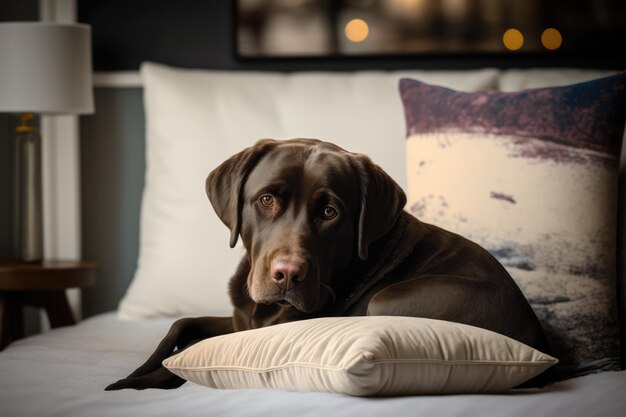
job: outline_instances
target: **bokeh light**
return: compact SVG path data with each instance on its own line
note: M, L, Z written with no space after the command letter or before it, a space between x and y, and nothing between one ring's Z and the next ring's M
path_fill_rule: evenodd
M502 42L506 48L512 51L519 50L523 46L524 42L524 37L522 33L518 30L513 28L509 28L511 29L506 30L502 38Z
M553 28L548 28L543 31L541 38L541 42L544 47L549 50L554 50L558 49L561 45L563 40L561 33L557 29Z
M364 20L360 19L351 19L345 26L345 34L348 39L349 40L356 43L363 42L368 37L369 33L369 26Z

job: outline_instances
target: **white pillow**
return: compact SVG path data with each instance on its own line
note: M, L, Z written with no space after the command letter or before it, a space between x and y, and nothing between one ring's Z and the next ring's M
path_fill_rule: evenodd
M613 75L618 71L583 69L545 69L537 68L535 69L516 69L504 70L499 77L498 82L498 91L507 92L514 92L529 89L551 87L564 86L596 79Z
M445 321L407 317L369 316L361 317L323 318L293 322L206 339L163 361L163 365L175 374L192 382L214 388L272 388L293 391L324 391L360 396L381 396L427 394L480 393L504 392L534 377L556 363L556 359L503 335L476 327Z
M497 70L432 72L424 71L290 74L247 72L229 72L176 69L147 62L142 67L146 124L146 173L140 224L140 245L138 267L132 282L119 307L119 317L127 319L191 315L230 315L232 311L227 294L227 282L237 266L243 250L228 248L229 232L213 212L204 191L204 182L208 173L227 158L263 137L283 139L294 137L313 137L332 141L351 151L367 153L402 186L406 185L405 154L405 127L397 81L402 77L412 77L466 91L496 88Z

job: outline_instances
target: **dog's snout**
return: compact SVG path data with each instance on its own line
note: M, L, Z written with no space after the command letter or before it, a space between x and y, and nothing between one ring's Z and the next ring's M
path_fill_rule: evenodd
M271 265L271 278L279 287L285 291L288 291L295 284L304 280L307 268L305 260L297 256L287 256L285 257L277 257L272 260Z

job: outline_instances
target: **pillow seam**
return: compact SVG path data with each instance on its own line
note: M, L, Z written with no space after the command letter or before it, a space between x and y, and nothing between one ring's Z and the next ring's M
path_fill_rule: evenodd
M328 366L306 363L291 363L277 366L261 368L255 368L239 366L216 366L194 367L167 366L168 369L172 370L196 372L213 371L241 371L258 373L267 372L271 372L287 368L292 368L296 367L334 371L343 371L348 370L355 364L356 360L352 360L346 366ZM380 360L370 360L364 359L364 361L374 364L432 364L454 366L468 365L491 366L529 366L550 365L556 363L552 361L476 361L469 360L465 361L450 361L440 360L418 359Z

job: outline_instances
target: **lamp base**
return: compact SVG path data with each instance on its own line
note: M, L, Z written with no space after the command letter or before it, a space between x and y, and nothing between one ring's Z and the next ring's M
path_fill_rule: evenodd
M37 128L27 123L35 117L30 113L22 113L20 117L20 124L16 129L15 158L14 197L14 229L13 233L14 245L14 257L18 262L38 263L43 260L43 224L42 191L41 146L41 138Z

